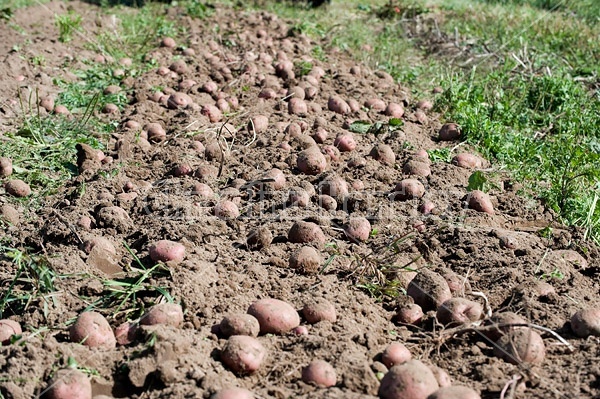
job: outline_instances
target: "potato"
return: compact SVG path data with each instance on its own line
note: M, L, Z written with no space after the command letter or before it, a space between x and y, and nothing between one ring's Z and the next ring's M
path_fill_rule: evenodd
M293 243L314 243L321 246L326 242L326 238L321 228L317 225L315 223L302 221L296 221L292 226L288 233L288 240Z
M470 388L464 386L455 386L444 387L439 389L427 397L427 399L481 399L481 396L477 392Z
M263 177L264 179L273 180L272 182L267 182L266 185L271 189L275 190L279 190L284 188L286 184L286 179L285 175L281 170L277 168L273 168L266 173Z
M571 318L571 328L578 337L586 338L589 336L600 336L600 308L596 307L597 308L588 308L577 311Z
M432 213L432 212L435 208L435 204L433 202L429 201L424 201L419 207L418 211L425 215Z
M168 98L167 103L167 107L171 109L185 108L193 103L192 99L189 95L179 92L171 94Z
M44 108L47 112L51 112L54 109L55 103L53 98L49 96L48 96L40 99L39 103L40 107Z
M10 180L6 182L4 187L7 193L15 197L28 197L31 193L31 189L29 185L23 181L19 179L13 179L15 180Z
M416 110L414 114L414 118L415 118L417 122L424 125L428 123L429 119L425 113L421 110Z
M517 328L523 328L519 327L502 326L500 325L507 324L526 324L527 322L524 318L513 312L506 311L504 312L494 313L490 318L485 321L484 325L490 327L495 325L496 326L483 334L493 341L497 341L500 337L504 335L508 332Z
M292 333L299 336L302 335L308 335L309 332L307 327L305 326L299 326L293 329L292 328Z
M211 187L204 183L195 183L194 186L192 193L193 195L197 195L203 198L207 199L214 198L215 194Z
M320 151L318 147L312 146L298 153L297 164L297 168L303 173L309 175L316 175L323 172L327 167L327 161L324 155Z
M114 332L116 340L119 345L128 345L132 343L136 340L139 328L137 323L128 322L124 322L116 328L115 328Z
M449 287L452 294L456 294L459 296L464 296L465 293L471 292L471 287L469 281L465 278L460 276L453 271L448 269L442 273L442 275L448 284Z
M254 250L258 250L269 247L273 240L273 236L271 232L268 228L263 226L264 227L259 227L250 231L246 239L246 241L248 248Z
M266 298L253 302L248 309L247 313L255 317L258 321L260 325L260 333L265 334L271 333L276 334L282 334L287 332L300 325L300 318L298 312L289 304L283 301L271 298Z
M163 142L166 138L166 132L164 128L158 123L150 123L145 125L143 130L147 132L147 137L148 141L153 142Z
M99 313L92 311L88 311L80 314L73 325L69 328L70 338L72 342L80 343L89 347L97 347L110 349L116 347L116 341L115 336L107 320Z
M192 175L194 171L190 165L186 163L182 163L177 165L171 170L171 172L175 177L179 177Z
M304 274L312 274L316 273L320 270L323 260L320 254L312 247L304 246L295 251L290 257L289 262L290 268L294 269Z
M326 195L319 195L317 201L318 205L322 208L329 211L333 211L337 209L337 202L333 197Z
M302 99L298 98L291 98L288 103L288 113L292 115L306 115L308 112L308 106L306 102Z
M381 399L426 399L428 396L440 388L431 370L424 364L418 360L410 360L402 364L394 366L386 373L382 380L379 388L378 395Z
M221 390L215 394L211 396L211 399L255 399L254 394L250 391L243 388L227 388Z
M478 190L472 190L467 196L467 202L469 208L479 212L483 212L492 215L495 213L494 210L493 205L490 198L487 194L482 191Z
M220 356L223 363L235 373L240 374L252 373L258 370L263 363L266 357L266 351L262 344L254 337L239 335L232 335L228 340L222 350Z
M442 303L452 298L451 292L445 279L437 273L429 269L421 269L417 275L412 279L407 288L407 295L413 298L414 302L420 306L425 311L437 309Z
M483 308L479 303L463 298L452 298L442 303L439 307L438 306L436 317L439 322L447 326L455 326L479 321L483 316Z
M424 162L420 159L411 159L404 164L403 169L403 173L409 175L414 175L424 177L428 177L431 173L430 165L426 162Z
M176 59L169 67L169 69L174 72L178 74L183 74L187 72L188 70L185 60L181 59Z
M438 134L440 141L452 141L460 138L461 133L458 125L454 123L447 123L442 126Z
M321 152L332 161L335 162L339 161L340 157L340 152L338 148L332 145L326 145L322 147Z
M233 335L241 335L257 337L260 331L260 326L258 320L253 316L249 314L233 314L224 317L219 325L219 329L222 335L226 337L229 337Z
M48 387L43 398L50 399L92 399L92 386L90 380L87 375L76 369L68 368L57 370L54 374L52 378L48 383Z
M3 221L15 226L19 225L20 219L19 211L14 207L10 205L7 204L0 206L0 221Z
M233 201L227 200L222 200L214 206L213 210L215 215L216 216L222 219L236 219L240 214L238 207Z
M416 304L409 304L398 308L395 318L398 322L405 324L409 324L416 325L420 323L424 315L422 308Z
M404 179L396 185L393 193L392 194L392 198L396 200L406 201L415 198L421 198L425 193L425 188L422 183L418 180L414 179Z
M342 152L348 152L352 151L356 148L357 144L352 133L346 133L339 135L335 138L334 142L334 146L338 148Z
M268 116L262 115L257 115L253 117L252 117L248 123L247 127L247 131L252 132L254 128L254 131L258 134L263 133L267 131L269 124L269 120Z
M416 105L416 108L425 111L429 111L433 108L433 104L431 101L427 100L419 100Z
M287 203L292 206L305 207L310 203L310 196L307 191L301 187L295 186L290 189L288 194L288 198Z
M12 161L10 158L4 157L0 157L0 177L5 177L10 176L13 172L13 168Z
M483 168L483 160L477 156L473 154L467 153L460 153L452 158L451 163L459 167L470 169L479 168Z
M6 345L10 343L10 340L13 335L18 335L22 334L22 330L20 324L14 320L8 319L2 319L0 322L0 342L2 345Z
M356 113L360 111L361 110L361 106L357 100L353 99L349 99L348 102L347 102L350 108L350 113Z
M447 372L447 371L437 366L433 365L429 365L429 367L437 381L440 387L440 388L452 386L452 382L451 378Z
M339 114L345 115L351 113L351 111L350 107L347 102L340 97L336 96L331 96L328 100L328 108L329 110Z
M393 118L402 118L404 115L404 108L401 104L393 103L389 103L385 109L384 111L385 115L390 117Z
M512 364L519 364L523 362L528 363L542 363L545 357L545 347L542 337L535 331L528 328L519 328L510 331L498 339L494 348L494 355Z
M376 160L384 164L389 165L394 165L396 157L394 152L390 146L382 143L377 143L371 150L369 154L372 157Z
M304 318L309 324L315 324L322 321L328 321L332 323L336 323L337 317L335 306L329 301L323 298L319 298L317 299L313 299L304 304L304 306L301 311Z
M344 226L344 232L349 239L353 242L360 241L365 241L369 238L371 231L371 225L368 219L361 217L351 217L348 224Z
M201 114L206 116L210 119L208 120L212 123L215 123L221 121L223 117L222 111L217 107L214 105L210 104L206 104L202 107L201 112Z
M181 305L173 303L161 303L151 307L140 320L140 325L164 325L178 327L183 323L183 311Z
M217 93L219 90L217 83L216 83L212 81L208 81L201 86L200 91L207 93L212 95Z
M328 136L328 133L326 129L322 127L317 127L315 131L313 132L311 136L315 141L316 143L323 144L326 140Z
M301 136L302 134L302 130L299 124L294 122L288 124L284 131L289 137L294 137Z
M323 360L313 360L310 364L302 369L302 381L306 383L322 387L330 387L335 386L337 380L337 376L334 368L327 362Z
M386 103L382 100L378 98L373 98L366 100L364 103L364 107L378 112L382 112L386 110Z
M347 196L349 192L347 182L341 177L337 175L330 175L320 182L318 186L318 192L323 195L328 195L334 198L338 201L342 201Z
M394 342L387 346L384 350L381 356L381 360L384 365L389 368L406 362L412 359L412 355L408 349L405 345L399 342Z
M180 243L168 240L159 240L150 246L149 249L150 258L156 262L171 262L178 263L182 261L185 257L186 253L185 246Z

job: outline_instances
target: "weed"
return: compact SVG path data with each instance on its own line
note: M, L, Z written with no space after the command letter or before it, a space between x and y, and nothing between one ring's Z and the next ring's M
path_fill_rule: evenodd
M83 20L81 16L70 11L68 13L60 15L56 15L55 19L55 23L59 30L59 41L64 43L71 41L73 34L81 29L81 25Z
M186 9L186 14L194 18L200 19L204 19L210 17L214 12L214 7L210 4L203 2L199 0L187 0L181 5Z

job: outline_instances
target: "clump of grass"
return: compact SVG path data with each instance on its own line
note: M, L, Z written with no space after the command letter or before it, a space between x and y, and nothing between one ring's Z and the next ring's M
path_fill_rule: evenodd
M81 16L71 11L68 12L68 13L60 15L56 15L55 19L55 23L59 30L59 41L63 43L71 41L73 34L81 29L81 25L83 20Z

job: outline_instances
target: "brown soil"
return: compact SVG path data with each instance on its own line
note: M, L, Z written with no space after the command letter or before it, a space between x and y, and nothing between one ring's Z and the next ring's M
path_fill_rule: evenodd
M247 387L259 397L340 398L376 397L379 373L387 371L378 356L390 342L404 341L414 357L447 370L455 383L475 388L485 398L498 398L505 385L518 376L515 398L600 398L599 338L576 339L567 322L576 309L599 306L598 249L582 241L581 232L557 225L551 211L516 194L517 183L505 178L491 194L495 215L464 209L470 170L443 163L432 163L429 177L416 177L427 187L424 198L393 202L388 195L403 177L402 167L417 150L457 145L438 141L439 115L429 112L427 121L419 122L415 114L416 99L387 76L355 63L343 52L330 51L325 62L312 59L311 50L317 43L302 35L290 34L290 25L273 15L220 8L209 20L197 21L172 13L190 34L182 45L193 49L196 55L186 57L181 50L157 46L151 54L159 66L170 66L177 58L185 61L188 70L176 76L161 76L154 70L139 78L123 80L132 104L111 118L117 121L158 122L167 130L167 141L152 144L122 127L107 142L111 164L92 162L40 211L19 208L20 223L4 226L4 242L43 253L61 278L56 284L59 290L44 300L37 298L22 312L4 314L24 325L24 342L0 347L0 392L7 398L30 398L42 393L51 374L72 356L81 367L98 371L92 376L94 395L139 398L207 397L225 386ZM554 330L576 348L572 352L551 335L543 332L547 353L544 363L514 365L493 356L494 343L471 331L449 335L434 321L435 313L429 312L420 327L399 325L392 320L397 306L410 300L401 293L410 279L402 272L399 298L373 298L357 286L383 279L378 269L387 265L404 266L414 260L410 267L427 267L443 275L450 270L470 283L472 291L484 293L493 312L513 311L530 322ZM155 277L148 285L164 287L186 310L183 327L142 326L142 337L130 345L100 350L69 342L67 328L78 313L107 293L100 281L121 278L137 265L122 243L127 243L146 267L153 266L148 256L149 245L163 238L184 243L188 254L182 264L168 264L169 274ZM0 28L0 77L0 135L18 124L18 91L57 95L52 79L94 57L82 36L67 44L60 43L52 14L67 12L65 2L19 10L12 20L26 31L22 37L4 23ZM254 300L268 297L281 299L300 309L310 298L323 297L335 304L338 321L309 325L309 335L266 335L258 338L268 350L267 362L252 376L236 376L221 363L218 353L226 341L215 328L226 314L244 313ZM321 146L331 145L350 120L388 121L384 115L362 109L346 118L327 109L328 97L334 94L361 104L374 97L406 106L403 127L354 136L358 145L354 151L341 153L338 161L328 158L328 171L316 176L302 175L296 168L296 155L318 124L330 133ZM300 274L288 266L289 255L302 245L288 242L287 233L296 219L316 222L325 233L327 245L317 245L324 259L331 261L321 274ZM311 77L277 78L270 58L312 62L327 73L318 80L318 92L305 116L289 115L285 89L311 81ZM319 207L314 192L307 208L285 207L289 189L295 185L312 190L331 172L348 181L350 193L332 212ZM239 109L213 124L202 112L203 105L216 103L214 98L198 89L207 81L215 81L222 94L239 99ZM331 362L339 378L334 388L320 389L301 382L301 369L316 358ZM149 99L154 86L173 93L184 79L192 79L198 84L187 92L194 105L175 110ZM342 230L350 215L369 217L378 234L364 242L349 242ZM67 5L83 15L86 38L105 27L94 6L72 1ZM274 167L283 170L287 182L281 190L245 189ZM228 198L238 205L242 215L234 220L211 216L214 204ZM396 154L395 165L385 165L368 156L375 143L388 144ZM94 236L107 238L117 249L117 255L98 250L85 252L81 243ZM259 226L268 229L274 239L260 238L262 249L250 250L245 245L247 235ZM6 290L17 272L13 262L0 258L1 289ZM251 116L268 115L268 130L255 134L246 127ZM115 328L130 315L114 308L99 309ZM147 307L159 299L153 290L141 291L136 303ZM207 200L194 193L197 182L207 183L217 195ZM306 129L299 140L284 131L290 122L304 123ZM196 174L177 177L170 172L180 164L188 164ZM437 210L426 217L417 210L424 200L435 202ZM578 251L588 265L571 261L562 250ZM274 89L276 99L260 99L259 94L266 85ZM22 53L46 58L43 66L33 66ZM535 232L552 225L553 239L542 238ZM77 223L84 216L91 218L93 228L86 230ZM559 269L564 278L541 277ZM202 142L208 151L196 152L195 141ZM0 203L15 202L6 194L0 193ZM482 303L482 298L467 292L462 295ZM10 51L16 44L24 48L20 53ZM291 152L279 146L285 142L292 146ZM403 236L395 251L391 243ZM209 146L219 138L220 147Z

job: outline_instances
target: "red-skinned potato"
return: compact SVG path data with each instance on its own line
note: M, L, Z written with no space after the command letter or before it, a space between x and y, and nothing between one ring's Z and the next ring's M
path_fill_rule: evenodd
M100 313L89 311L80 314L73 325L69 328L70 338L72 342L80 343L86 346L95 348L97 347L110 349L116 347L116 338L107 320Z
M467 153L460 153L453 157L451 163L459 167L470 169L479 168L483 168L483 160L477 156L473 154Z
M404 114L404 108L402 105L395 103L389 103L386 108L384 112L386 116L388 116L392 118L402 118Z
M574 333L579 337L585 338L589 336L600 336L600 308L593 308L583 309L576 312L571 318L571 327Z
M339 161L341 153L340 152L338 148L332 145L326 145L322 147L321 152L328 157L331 161L335 162Z
M215 394L211 396L211 399L254 399L254 394L250 391L243 388L227 388L219 391Z
M258 250L269 247L273 240L273 236L270 229L264 226L256 228L250 231L246 239L246 243L249 249L254 250Z
M478 321L482 319L483 315L483 308L479 303L463 298L452 298L444 302L438 307L436 317L439 322L447 326L454 326Z
M185 257L186 252L183 244L176 242L168 240L159 240L150 246L149 249L150 258L156 262L173 262L178 263L182 261Z
M258 320L253 316L249 314L231 314L233 315L228 315L223 318L219 325L219 329L222 335L226 337L229 337L233 335L241 335L257 337L260 331L260 326Z
M316 273L320 270L323 260L320 254L312 247L307 246L303 246L297 250L290 256L289 265L291 268L296 270L304 274L312 274Z
M415 304L408 304L399 308L396 313L395 318L398 322L405 324L409 324L416 325L422 321L424 314L422 309L419 305Z
M148 141L153 142L160 142L166 140L166 132L164 128L158 123L149 123L144 126L144 130L147 134Z
M468 195L468 204L469 208L474 210L480 212L486 213L492 215L495 213L494 210L493 205L489 196L485 193L479 190L472 190Z
M421 198L425 193L425 188L423 184L418 180L414 179L404 179L398 183L395 187L393 194L392 192L393 199L398 200L404 201L409 200L415 198Z
M312 146L298 153L297 164L297 168L303 173L309 175L316 175L324 171L327 167L327 161L325 157L321 152L318 147Z
M342 115L349 114L351 111L350 107L347 102L340 97L336 96L331 96L328 101L328 108L329 110Z
M394 165L396 157L394 152L390 146L382 143L377 143L371 150L369 155L380 162L387 165Z
M300 324L300 318L298 313L289 303L279 300L271 298L266 298L253 302L248 309L247 313L255 317L258 321L260 325L260 332L263 334L273 333L274 334L281 334L289 332Z
M215 205L214 210L214 215L222 219L236 219L240 214L238 206L232 201L227 200L223 200Z
M277 168L273 168L266 173L262 178L269 180L273 180L266 183L265 184L270 188L274 190L279 190L284 188L286 184L286 179L285 175L281 170Z
M31 188L27 183L22 180L18 179L13 179L15 180L10 180L5 183L4 187L7 193L15 197L21 198L29 196L31 193Z
M381 360L384 365L389 368L406 362L412 359L412 355L408 349L404 344L398 342L394 342L386 347L381 356Z
M293 206L304 207L308 206L310 202L310 196L308 192L304 189L297 186L293 186L290 190L288 194L288 199L287 203Z
M432 212L435 208L435 204L433 202L429 201L424 201L419 207L418 211L425 215L432 213Z
M417 159L412 159L406 162L403 167L403 173L407 175L412 175L424 177L431 175L431 170L428 162L423 162L423 158L415 158Z
M254 337L238 335L234 335L229 338L222 350L220 356L224 364L234 372L238 374L249 374L258 370L265 360L267 352L261 343Z
M417 360L410 360L402 364L394 366L387 372L381 381L378 393L379 398L384 399L425 399L431 394L440 388L431 370L424 364Z
M193 103L192 98L188 95L184 93L177 92L172 94L168 97L167 104L168 108L172 109L185 108Z
M166 325L175 327L179 327L183 322L183 311L181 305L173 303L163 303L152 306L140 320L140 325Z
M450 376L447 372L447 371L437 366L433 365L429 365L429 367L433 374L440 387L440 388L452 386L452 380Z
M341 176L336 175L329 176L319 183L318 188L318 192L323 195L328 195L334 198L338 201L342 201L347 196L349 192L347 183Z
M45 393L44 399L92 399L92 388L91 383L87 375L76 369L69 368L57 370L52 378L48 383L48 387Z
M4 157L0 157L0 177L5 177L10 176L13 172L13 168L12 161L10 158Z
M545 357L545 347L542 337L535 331L528 328L519 328L512 330L499 338L495 345L494 350L494 355L512 364L519 364L523 362L528 363L542 363Z
M0 342L2 345L6 345L10 343L10 340L13 335L18 335L22 334L22 329L19 323L13 320L9 319L2 319L0 322Z
M248 131L252 132L253 131L257 133L257 134L266 132L268 128L269 122L269 120L267 116L263 115L257 115L253 117L252 117L248 123L247 127Z
M508 324L523 325L527 323L527 322L524 318L513 312L507 312L502 312L494 313L490 318L485 321L485 325L488 327L495 326L495 328L491 328L483 333L492 341L497 341L501 336L514 329L521 327L502 326Z
M321 228L317 225L315 223L302 221L296 221L292 226L288 234L288 240L293 243L314 243L320 245L324 245L326 238Z
M301 312L305 320L310 324L314 324L323 321L328 321L332 323L336 323L337 317L335 306L329 301L323 298L318 299L314 299L307 302L302 309Z
M411 296L416 304L418 304L425 311L437 309L442 303L452 298L451 292L445 279L437 273L424 268L412 279L407 288L407 295Z
M339 135L335 138L334 142L334 146L338 148L342 152L349 152L354 150L357 146L356 142L352 133L346 133Z
M475 391L469 387L461 386L455 386L443 387L433 393L426 398L428 399L481 399L480 395Z
M382 100L378 98L373 98L366 100L364 104L364 107L378 112L382 112L386 110L386 103Z
M130 344L136 340L139 328L137 323L128 322L124 322L116 328L115 328L114 332L116 340L119 345L126 345Z
M362 217L351 217L348 224L344 226L344 232L348 238L352 241L365 241L369 238L371 231L371 224L366 218Z
M448 123L443 125L439 132L439 140L444 141L451 141L456 140L461 137L459 136L461 135L460 130L458 125L454 123Z
M308 384L311 384L322 387L331 387L335 385L337 380L337 376L334 368L328 362L321 360L314 360L307 366L302 369L302 381Z
M207 104L203 106L201 110L201 114L206 116L208 117L210 122L213 123L219 122L222 118L223 116L222 111L216 106L211 104Z
M308 112L308 106L306 102L302 99L298 98L291 98L288 103L288 113L292 115L306 115Z

